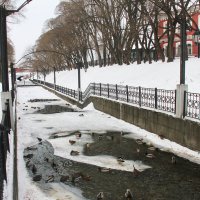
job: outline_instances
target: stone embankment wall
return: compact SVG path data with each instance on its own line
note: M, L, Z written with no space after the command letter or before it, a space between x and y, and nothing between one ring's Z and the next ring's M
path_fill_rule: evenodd
M84 104L78 102L74 99L66 96L53 90L49 89L57 95L68 102L76 105L81 108L86 107L91 101L96 109L132 124L137 126L148 131L162 136L170 140L171 140L191 149L200 151L200 123L190 120L177 118L171 115L170 115L156 111L148 110L143 108L135 107L135 106L117 101L109 100L109 99L92 96L88 98Z

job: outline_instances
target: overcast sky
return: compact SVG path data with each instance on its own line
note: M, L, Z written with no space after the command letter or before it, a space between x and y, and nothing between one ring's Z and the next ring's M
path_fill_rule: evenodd
M10 18L7 19L9 28L9 36L13 42L15 47L16 61L18 61L24 54L26 49L29 47L33 46L38 38L41 34L44 26L44 23L50 18L55 17L55 9L58 4L59 4L60 0L33 0L23 9L23 14L25 18L20 17L20 22L16 24L16 23L13 24L9 22L13 22L14 20ZM16 4L18 8L25 0L17 0Z

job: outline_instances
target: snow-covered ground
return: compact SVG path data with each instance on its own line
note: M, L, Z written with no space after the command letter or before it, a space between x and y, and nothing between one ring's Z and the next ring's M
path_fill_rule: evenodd
M81 86L84 91L90 82L101 83L120 84L122 85L137 86L154 88L156 87L162 89L175 89L177 84L179 84L180 80L180 60L176 59L173 63L162 63L161 61L150 64L146 63L146 64L143 63L139 65L135 63L130 65L121 65L123 66L116 65L105 67L91 67L87 69L87 73L83 68L81 71ZM189 92L193 92L200 93L200 59L196 58L190 58L186 63L186 84L188 84L188 88ZM70 71L62 71L56 73L56 84L73 89L77 89L78 85L78 74L77 70L72 70ZM46 82L53 82L53 73L50 73L46 78ZM44 76L40 75L42 81Z
M18 106L17 111L19 120L18 121L18 144L19 174L20 178L19 182L19 186L24 185L19 188L19 195L20 199L35 199L31 197L30 190L32 183L29 176L26 171L23 156L23 151L25 147L31 146L37 143L37 137L40 137L44 139L48 139L51 134L56 133L68 131L83 130L88 130L98 132L102 134L107 130L113 130L130 131L130 127L126 126L123 121L119 121L114 118L108 120L108 116L102 113L86 108L85 112L85 116L83 118L79 117L79 113L75 112L71 113L44 114L32 114L36 111L30 107L38 107L43 108L46 103L36 102L38 103L32 103L28 102L28 100L37 98L41 99L46 98L50 98L57 99L56 96L48 92L40 87L33 87L26 89L22 88L18 88ZM88 163L103 167L115 168L122 170L131 171L133 170L132 165L135 161L126 161L127 164L124 166L118 165L116 168L116 158L108 156L97 156L92 158L81 155L78 158L79 161ZM55 155L57 155L77 161L77 158L70 156L71 147L68 141L71 138L65 139L61 139L53 140L49 140L52 144L55 150ZM74 146L75 150L82 151L83 147L86 142L92 142L90 138L83 138ZM135 162L135 164L139 169L143 170L150 167L139 162ZM51 105L55 104L63 105L67 102L61 100L58 102L50 102ZM44 196L38 199L48 199L46 198ZM49 126L53 127L50 131L48 128ZM25 187L23 182L27 182L28 182ZM50 186L54 188L55 183ZM25 108L29 109L27 111L23 110ZM52 200L56 197L52 195ZM35 190L35 186L33 186L33 190ZM83 197L79 198L77 199L83 199ZM41 195L45 195L42 192Z
M124 165L116 165L116 158L111 156L103 155L105 156L99 156L87 157L82 154L83 146L87 143L93 142L90 137L85 135L72 147L67 140L71 139L61 138L53 139L48 139L51 134L58 133L62 134L67 131L74 131L79 130L87 132L96 132L100 134L104 134L108 130L128 132L131 133L123 137L128 137L136 139L141 137L148 144L159 148L164 151L172 152L177 155L181 156L194 162L200 164L200 156L199 152L192 151L166 139L162 139L156 135L148 132L135 126L98 111L94 109L92 103L84 109L84 117L80 117L78 112L70 112L51 114L44 114L34 113L36 110L30 107L38 107L43 108L45 104L54 105L64 105L67 103L63 100L52 102L36 102L32 103L27 101L31 99L60 99L53 94L39 87L29 87L27 88L18 88L17 112L18 122L18 162L19 184L19 199L33 200L40 199L46 200L65 199L82 200L85 198L81 195L81 191L75 188L61 184L53 183L49 183L48 189L48 193L46 193L39 188L31 179L26 169L23 157L23 150L27 147L38 143L37 137L47 140L53 145L55 155L81 162L84 162L99 166L112 168L120 170L131 171L133 170L132 165L133 164L140 170L146 170L150 167L141 162L132 160L126 160ZM73 157L68 153L72 150L80 151L80 155L77 157Z
M89 158L80 153L79 158L71 157L68 153L71 149L70 144L63 139L58 139L54 140L48 139L51 134L60 132L80 130L83 131L94 131L103 134L107 130L131 132L130 134L123 137L138 138L143 138L144 142L159 148L165 151L172 152L177 155L185 158L193 162L200 164L200 152L190 150L166 139L162 139L156 135L143 130L126 122L122 121L95 110L91 104L84 110L85 114L83 118L80 118L77 113L39 114L32 114L36 111L30 107L39 107L43 108L46 103L43 102L31 103L27 100L38 98L38 99L47 98L59 99L59 98L43 89L39 87L31 87L27 88L18 88L17 112L18 120L18 151L19 195L19 200L27 199L31 200L42 199L44 200L65 199L84 199L80 190L61 184L49 183L48 195L43 192L32 181L26 170L23 155L23 149L37 143L37 136L49 141L55 149L55 154L69 159L73 159L99 166L113 168L122 170L131 171L133 162L138 169L143 170L147 169L152 166L147 166L142 163L127 159L124 166L116 165L116 158L109 156L94 156ZM178 58L174 63L163 63L159 62L151 64L144 64L138 65L136 64L119 66L117 65L106 67L90 67L87 71L81 70L81 82L83 91L91 82L96 82L136 86L149 87L154 87L166 89L175 89L179 82L180 66ZM200 93L200 59L193 58L186 62L186 84L188 84L189 91ZM77 70L65 71L56 73L57 84L73 89L77 89L78 82L77 77L78 77ZM74 146L75 150L82 152L84 144L92 141L93 139L84 137ZM5 194L5 200L10 200L12 188L8 188ZM53 82L53 72L46 77L46 81ZM58 104L63 105L67 102L61 101L48 103L51 104ZM12 160L8 159L8 165L11 165ZM11 184L11 180L8 178L8 184ZM9 173L13 173L11 167ZM54 127L49 130L48 127ZM66 198L63 196L67 194Z

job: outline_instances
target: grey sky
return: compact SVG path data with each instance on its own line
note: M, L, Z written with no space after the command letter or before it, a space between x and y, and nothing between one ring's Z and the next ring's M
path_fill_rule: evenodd
M20 59L24 54L25 50L29 47L33 46L38 38L41 34L45 23L47 19L54 17L55 17L55 12L54 12L57 5L59 4L60 0L32 0L24 9L23 15L24 13L25 18L20 18L20 23L16 24L9 23L9 21L14 21L11 19L7 19L9 28L10 28L9 32L9 36L13 42L15 47L15 55L16 61ZM26 0L18 0L16 4L19 6Z

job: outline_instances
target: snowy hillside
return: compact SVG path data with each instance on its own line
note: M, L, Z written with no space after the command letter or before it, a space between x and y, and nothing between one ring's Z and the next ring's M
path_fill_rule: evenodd
M180 62L178 58L172 63L165 63L159 62L151 64L144 64L138 65L135 63L131 65L124 65L122 66L116 65L105 67L91 67L85 72L83 68L81 71L81 84L82 90L85 90L89 83L93 82L100 83L106 83L126 85L134 86L151 87L151 88L156 87L162 89L175 89L177 84L179 84L180 70ZM200 92L200 59L196 58L190 58L186 63L186 83L188 86L190 92ZM78 85L78 79L77 81L78 74L78 70L73 70L69 71L56 72L56 84L73 89L77 89ZM46 80L48 82L53 82L53 73L47 75ZM39 77L43 80L43 76Z

